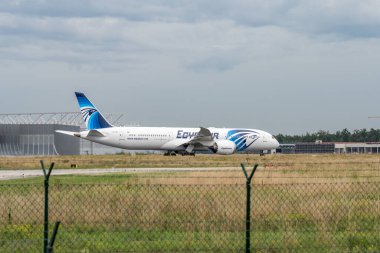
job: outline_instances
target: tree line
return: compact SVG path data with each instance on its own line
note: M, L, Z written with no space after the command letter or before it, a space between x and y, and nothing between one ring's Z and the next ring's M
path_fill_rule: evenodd
M380 129L374 129L372 128L368 130L366 129L356 129L351 132L346 128L338 132L332 133L328 132L330 131L325 131L321 130L315 133L307 133L303 135L289 135L279 134L274 137L282 144L290 143L307 142L315 142L316 140L320 140L324 142L380 142Z

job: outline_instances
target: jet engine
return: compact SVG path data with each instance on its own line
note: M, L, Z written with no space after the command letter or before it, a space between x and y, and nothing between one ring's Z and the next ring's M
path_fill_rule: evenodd
M215 154L229 155L233 154L236 150L236 146L234 142L227 140L219 140L214 143L214 145L210 148Z

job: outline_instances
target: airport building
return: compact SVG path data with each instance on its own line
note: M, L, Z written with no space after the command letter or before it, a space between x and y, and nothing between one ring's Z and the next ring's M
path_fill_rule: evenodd
M359 154L380 154L380 142L328 142L317 141L315 142L302 143L290 144L281 144L279 148L277 149L277 153L290 154L334 154L350 154L354 153Z
M8 156L63 155L98 154L112 154L125 152L125 150L114 148L91 142L78 138L56 133L55 130L62 130L78 132L85 129L83 118L79 112L63 112L61 113L34 113L12 114L0 114L0 156ZM113 125L139 125L137 124L125 124L123 114L104 114Z

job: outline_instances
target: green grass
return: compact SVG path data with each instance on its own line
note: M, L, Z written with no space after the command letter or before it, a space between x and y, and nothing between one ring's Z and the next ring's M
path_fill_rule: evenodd
M98 175L57 175L51 176L49 182L51 185L58 184L100 184L100 183L104 184L113 183L123 183L128 181L136 177L135 175L131 174L126 174L112 173L114 174ZM30 184L39 185L43 185L44 180L43 175L39 177L33 177L20 179L0 181L0 185L21 185Z
M134 230L126 229L122 231L116 230L107 230L95 227L88 227L85 229L78 229L75 227L66 227L62 228L57 237L55 251L56 252L156 252L241 252L244 239L243 233L239 232L215 232L211 233L207 231L203 232L158 231L152 230ZM14 232L10 232L4 233L3 230L11 231L7 227L0 229L1 240L0 241L0 252L4 253L23 252L41 252L43 242L41 239L41 234L34 233L27 231L24 227L16 229L13 228ZM38 230L42 231L42 227L34 227L34 230Z
M129 229L119 230L105 229L101 227L90 227L82 228L63 226L57 237L55 252L155 252L244 252L245 234L241 231L190 231L168 230L145 230ZM268 231L252 231L252 252L274 253L291 252L349 252L374 253L380 251L380 243L378 238L366 233L356 234L351 232L329 233L320 234L320 232L296 231L290 234L283 231L272 232ZM42 247L41 233L35 233L42 230L42 226L24 226L10 228L6 226L0 229L0 251L4 253L23 252L40 252ZM333 240L337 242L332 248Z

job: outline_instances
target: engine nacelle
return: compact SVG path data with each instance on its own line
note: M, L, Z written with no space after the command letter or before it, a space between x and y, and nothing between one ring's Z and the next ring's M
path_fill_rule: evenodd
M236 150L236 146L234 142L227 140L220 140L216 141L211 149L214 153L219 154L225 155L229 155L233 154Z

